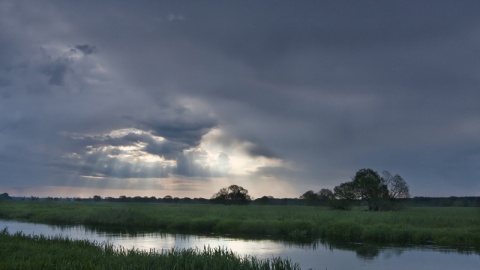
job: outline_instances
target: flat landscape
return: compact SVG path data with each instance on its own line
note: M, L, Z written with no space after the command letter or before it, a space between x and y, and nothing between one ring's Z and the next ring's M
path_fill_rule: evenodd
M278 238L297 241L308 241L319 238L338 241L384 244L406 244L421 245L432 244L460 249L469 248L480 250L480 207L411 207L401 211L369 212L359 207L349 211L334 210L324 207L300 206L221 205L207 204L202 205L188 204L119 203L103 202L7 201L0 204L0 218L59 225L73 225L78 224L112 230L178 232L192 234L225 234L255 238Z

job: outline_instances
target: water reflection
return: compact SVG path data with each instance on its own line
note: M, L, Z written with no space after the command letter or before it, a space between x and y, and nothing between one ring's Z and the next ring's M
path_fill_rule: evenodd
M99 227L89 228L82 226L55 226L12 221L0 220L0 229L7 227L10 233L21 231L26 234L36 235L41 234L48 236L64 236L74 239L85 239L101 243L106 241L115 245L120 245L128 249L157 250L176 248L197 248L201 249L205 246L216 247L223 246L241 255L252 255L262 258L270 258L276 255L299 263L303 269L408 269L430 268L435 269L479 269L480 261L480 255L470 250L460 252L455 250L429 246L424 247L402 246L390 247L360 244L356 243L329 242L322 240L313 240L309 242L290 242L279 239L244 239L212 234L203 235L170 234L153 232L130 231L125 229L103 228Z

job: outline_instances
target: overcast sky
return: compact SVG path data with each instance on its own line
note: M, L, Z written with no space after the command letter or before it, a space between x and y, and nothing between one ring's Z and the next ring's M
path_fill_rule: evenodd
M401 175L409 184L412 196L480 196L480 2L474 1L119 1L34 1L0 0L0 191L16 196L90 197L96 194L103 196L210 197L222 187L235 183L247 189L252 196L297 197L306 191L333 187L352 178L357 170L367 168Z

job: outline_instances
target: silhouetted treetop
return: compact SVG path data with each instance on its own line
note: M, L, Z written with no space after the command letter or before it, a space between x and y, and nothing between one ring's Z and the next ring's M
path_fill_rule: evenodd
M212 196L212 200L214 201L231 204L242 204L247 202L251 200L251 198L248 194L248 190L247 190L240 186L236 185L231 185L231 186L220 189L219 191Z
M306 192L299 197L301 199L309 200L313 200L318 199L318 194L317 194L312 190L310 190Z
M343 183L333 189L335 198L350 201L359 199L364 200L368 203L369 210L379 210L392 208L393 202L397 199L410 197L408 184L398 174L394 175L391 174L387 171L383 171L383 178L375 171L371 169L362 169L357 171L352 181Z
M383 174L382 181L387 185L389 194L389 198L391 199L410 198L409 187L409 186L402 177L397 174L393 175L389 172L387 171L383 171L382 174Z
M12 199L9 195L8 193L2 193L4 194L0 194L0 200L8 200Z

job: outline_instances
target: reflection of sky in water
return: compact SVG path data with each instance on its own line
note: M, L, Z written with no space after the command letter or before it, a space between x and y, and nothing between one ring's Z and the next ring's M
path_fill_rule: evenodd
M480 263L480 255L472 253L461 253L452 251L428 248L379 248L362 245L337 245L319 242L314 245L303 245L271 240L250 240L213 236L195 236L175 234L145 233L136 234L100 232L89 230L81 226L62 227L12 221L0 220L0 229L7 227L10 233L21 231L26 234L53 236L60 235L75 239L86 239L100 243L107 241L115 245L120 245L129 249L133 248L145 250L158 250L176 248L196 248L203 249L205 245L213 248L220 247L226 247L241 255L253 255L259 258L270 258L274 256L279 256L283 258L289 258L294 262L299 262L303 269L389 269L393 270L400 269L451 269L478 270Z

